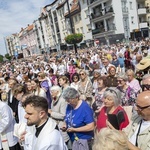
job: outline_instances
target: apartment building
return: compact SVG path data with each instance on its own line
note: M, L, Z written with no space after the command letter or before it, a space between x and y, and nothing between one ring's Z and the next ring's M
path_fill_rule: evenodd
M5 37L5 41L8 52L11 56L16 56L17 57L20 52L21 54L21 50L19 44L19 38L17 33L16 33L14 34L13 34L9 36Z
M92 31L93 37L95 40L100 42L100 44L103 43L111 44L116 42L117 41L121 41L125 39L127 42L131 37L131 33L132 33L134 29L138 29L137 15L136 4L136 0L92 0L88 0L89 6L90 18L91 16Z
M138 20L137 18L138 22L138 26L139 24L137 32L138 36L138 37L143 38L148 37L149 35L148 31L149 29L148 25L147 18L148 9L146 5L146 0L137 0L137 5L136 3L137 9ZM136 38L136 35L135 36Z
M47 12L45 8L43 8L42 7L41 12L38 19L33 21L35 34L37 48L37 52L38 54L46 52L49 52L50 47L49 38L50 30L48 18Z
M32 23L31 25L27 24L29 25L25 28L23 30L23 27L19 33L19 43L20 49L22 52L24 57L33 56L31 55L37 54L37 48L36 35L34 30L34 26Z
M146 16L148 24L149 36L150 38L150 0L146 0L145 5L146 6L147 16Z

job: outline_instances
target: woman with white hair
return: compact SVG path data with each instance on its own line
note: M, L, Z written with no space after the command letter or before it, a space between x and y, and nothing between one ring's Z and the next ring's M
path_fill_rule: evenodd
M66 112L67 103L61 95L62 94L62 90L61 87L60 87L56 85L54 86L52 86L50 90L52 99L51 107L52 108L48 110L50 111L48 111L51 117L52 118L56 121L59 128L61 129L64 123L64 119ZM69 141L69 137L67 133L65 132L61 132L63 136L65 142L67 143Z
M136 97L137 99L137 93L133 90L135 89L131 88L128 84L127 86L127 82L128 78L126 74L119 74L117 78L118 84L117 88L118 88L121 93L121 105L124 106L133 106L135 103Z
M128 145L128 141L126 136L124 135L126 134L124 134L119 131L110 129L111 128L102 128L100 132L96 134L93 147L93 150L129 150Z
M104 106L101 110L98 116L97 121L97 128L99 132L102 128L107 127L108 123L112 124L116 129L121 130L126 127L129 123L129 121L127 115L125 111L120 105L120 99L121 97L120 92L117 88L113 87L109 87L111 88L107 88L103 96Z
M83 100L82 100L78 97L80 96L77 90L73 88L69 87L63 92L63 97L68 103L68 107L67 105L65 120L66 124L65 128L67 131L69 135L72 142L73 142L73 146L72 150L92 150L92 143L94 134L93 129L94 131L94 123L93 112L89 105Z

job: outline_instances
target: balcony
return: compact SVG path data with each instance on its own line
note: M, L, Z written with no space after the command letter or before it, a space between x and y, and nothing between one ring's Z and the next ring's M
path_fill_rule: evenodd
M100 33L106 32L105 31L105 29L103 28L95 28L97 29L93 29L92 32L93 35Z
M54 22L57 22L58 20L56 16L54 19Z
M147 11L146 8L139 8L138 11L138 15L146 15Z
M102 1L98 0L90 0L90 2L89 6L92 8L102 3Z
M110 7L107 7L98 13L94 14L95 13L91 13L91 20L94 22L105 19L112 17L114 14L114 12L112 6L108 6Z
M124 13L128 13L128 8L126 7L122 7L122 12Z
M148 22L144 21L146 22L143 22L139 23L139 27L142 28L147 28L148 26Z

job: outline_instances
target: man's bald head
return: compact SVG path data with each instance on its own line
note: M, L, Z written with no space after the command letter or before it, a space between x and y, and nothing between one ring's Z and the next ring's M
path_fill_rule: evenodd
M145 120L149 120L150 122L150 91L145 91L141 93L137 96L136 105L137 106L136 109L139 115Z

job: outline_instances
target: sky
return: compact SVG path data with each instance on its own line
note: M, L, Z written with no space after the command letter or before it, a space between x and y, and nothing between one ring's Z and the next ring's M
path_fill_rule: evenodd
M25 28L28 24L32 24L34 20L36 20L40 14L40 12L41 8L49 4L55 0L0 0L0 54L3 55L7 53L5 46L4 37L8 36L12 34L17 33L22 29L20 28Z

